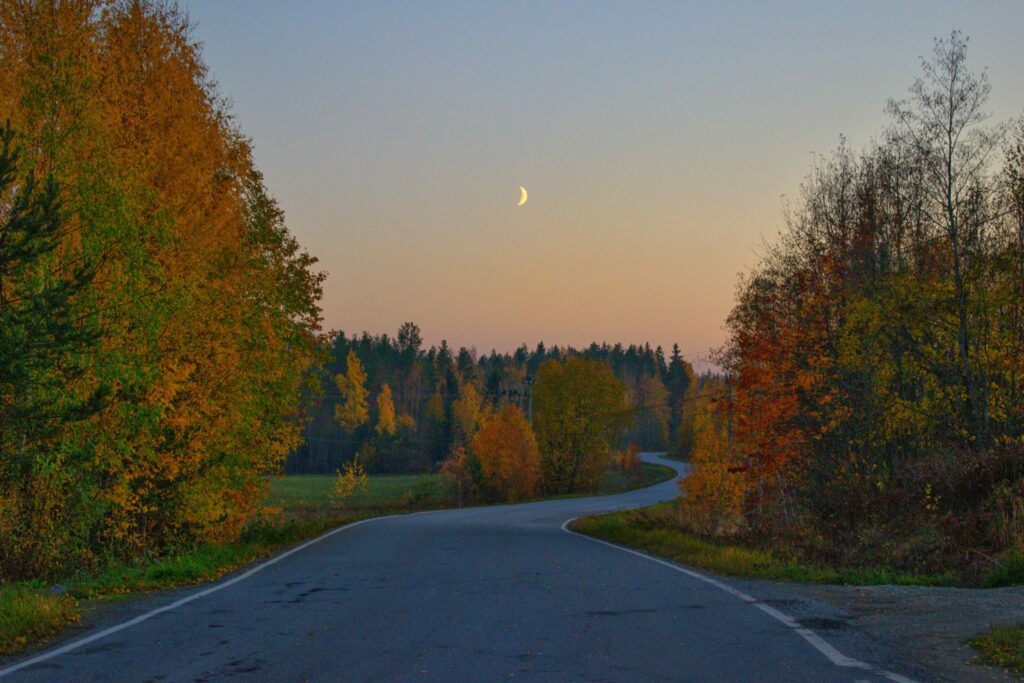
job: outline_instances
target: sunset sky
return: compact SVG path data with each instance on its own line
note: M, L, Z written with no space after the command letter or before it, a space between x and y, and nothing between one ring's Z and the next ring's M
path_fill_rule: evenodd
M1024 112L1024 2L979 3L887 2L811 3L380 3L191 0L187 5L220 92L231 99L240 126L254 141L256 161L288 216L289 227L329 272L324 303L327 327L393 333L405 319L419 323L428 342L506 351L524 342L582 345L594 340L680 344L693 361L723 340L722 324L732 304L736 279L781 227L784 196L795 197L816 153L827 153L844 133L855 148L866 144L888 123L883 110L887 97L902 97L919 72L919 57L931 52L932 39L958 27L972 38L969 61L977 71L986 66L994 89L989 109L998 121ZM529 202L518 209L519 184L529 189Z

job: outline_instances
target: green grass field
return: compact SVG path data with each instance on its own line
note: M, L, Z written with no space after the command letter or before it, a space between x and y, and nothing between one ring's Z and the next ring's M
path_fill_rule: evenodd
M422 475L375 475L368 478L366 490L356 494L344 504L345 510L376 510L402 508L426 508L440 506L446 502L440 476L435 474ZM332 508L334 475L291 475L272 481L268 505L281 507L287 520L321 513Z
M446 505L441 476L434 474L422 475L377 475L369 477L366 491L358 493L345 503L344 509L351 511L369 511L410 508L425 509ZM271 482L271 494L268 503L282 508L286 519L301 519L320 514L332 507L334 475L290 475ZM639 477L609 470L597 495L607 495L644 487L674 477L676 473L670 468L659 465L644 463Z

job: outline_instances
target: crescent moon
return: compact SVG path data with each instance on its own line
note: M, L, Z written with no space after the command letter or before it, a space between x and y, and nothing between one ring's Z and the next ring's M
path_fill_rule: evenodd
M528 196L527 190L521 185L519 188L521 192L521 196L516 206L521 206L527 202Z

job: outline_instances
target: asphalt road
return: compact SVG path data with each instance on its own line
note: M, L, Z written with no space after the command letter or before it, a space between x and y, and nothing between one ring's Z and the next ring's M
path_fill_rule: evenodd
M571 518L601 511L638 507L674 497L678 489L670 482L616 496L566 499L519 505L444 511L378 519L344 528L276 559L208 587L173 591L120 605L104 614L95 624L42 652L0 665L2 681L402 681L901 681L899 657L855 633L829 634L827 614L795 617L787 613L785 595L762 600L743 591L741 583L717 579L570 533L562 527ZM681 464L648 455L644 459L682 468Z

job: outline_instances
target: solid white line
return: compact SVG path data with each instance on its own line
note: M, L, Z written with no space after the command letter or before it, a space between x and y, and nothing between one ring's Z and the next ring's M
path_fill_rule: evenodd
M399 515L386 515L357 521L331 530L261 563L238 575L129 620L103 630L0 670L0 679L27 667L49 660L77 649L125 629L148 620L162 613L170 611L245 580L284 559L298 552L345 530L367 523L392 518Z
M639 551L574 531L568 526L578 518L574 517L565 521L561 526L562 531L651 561L720 589L743 601L751 604L794 631L821 653L833 664L840 667L864 669L896 683L915 683L914 681L898 674L878 669L870 664L844 655L813 631L803 627L791 617L749 595L713 578Z

